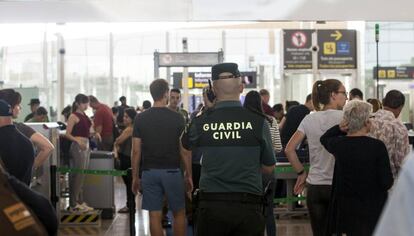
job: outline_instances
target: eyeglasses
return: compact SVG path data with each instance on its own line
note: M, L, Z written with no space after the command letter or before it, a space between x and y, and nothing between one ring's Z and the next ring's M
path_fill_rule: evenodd
M348 92L344 91L338 91L335 93L340 93L344 94L344 96L348 97Z

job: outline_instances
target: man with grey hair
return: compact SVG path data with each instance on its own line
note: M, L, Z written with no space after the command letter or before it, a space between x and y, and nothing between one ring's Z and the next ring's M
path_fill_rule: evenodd
M392 90L388 92L383 100L383 109L378 110L377 112L373 114L372 125L371 130L369 135L382 141L383 141L387 148L390 160L391 168L394 178L396 178L401 167L402 163L409 152L410 151L408 135L408 131L402 122L398 118L404 106L405 98L401 92L397 90Z
M343 122L329 129L320 139L321 143L327 151L334 155L335 159L335 164L334 175L332 183L332 194L330 206L328 214L328 230L327 235L372 235L373 232L387 198L388 191L391 187L393 183L393 177L391 172L387 149L382 141L367 136L370 129L370 122L369 118L372 110L372 106L365 102L357 100L352 100L345 105L344 110Z
M268 125L265 117L243 108L239 99L243 88L237 64L233 63L222 63L212 67L213 90L216 96L216 104L212 109L193 119L187 133L183 135L182 143L185 149L198 148L203 153L200 179L199 207L197 211L196 230L198 236L233 235L260 235L264 234L265 219L263 215L263 193L261 172L272 173L275 165L275 159Z

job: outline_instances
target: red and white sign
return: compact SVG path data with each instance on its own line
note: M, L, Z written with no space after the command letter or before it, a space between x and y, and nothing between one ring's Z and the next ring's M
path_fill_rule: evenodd
M308 40L306 34L300 31L296 31L298 32L293 33L291 37L291 39L292 45L298 48L301 48L305 46Z

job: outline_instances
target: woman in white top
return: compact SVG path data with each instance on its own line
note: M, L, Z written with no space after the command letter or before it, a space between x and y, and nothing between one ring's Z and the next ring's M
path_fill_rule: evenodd
M297 173L298 177L294 190L294 194L299 194L303 191L306 182L307 188L307 204L311 221L311 225L314 236L326 235L326 220L329 205L334 166L334 159L328 151L327 152L320 142L320 137L331 127L340 123L342 119L343 115L342 109L346 102L347 98L347 93L344 86L339 80L333 79L328 79L324 81L319 80L314 83L312 93L312 100L316 112L307 115L302 121L297 130L291 138L286 147L285 152L288 159ZM305 136L307 137L309 149L310 170L308 174L304 169L296 154L296 147L300 145Z

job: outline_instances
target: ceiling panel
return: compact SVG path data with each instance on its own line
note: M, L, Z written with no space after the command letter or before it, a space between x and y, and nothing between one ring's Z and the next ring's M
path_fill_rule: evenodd
M215 21L219 20L232 21L262 20L267 21L300 21L331 20L338 21L355 20L378 21L414 21L414 14L410 13L414 6L414 0L398 0L392 1L374 0L243 0L112 0L9 0L0 2L0 22L112 22L145 21Z

